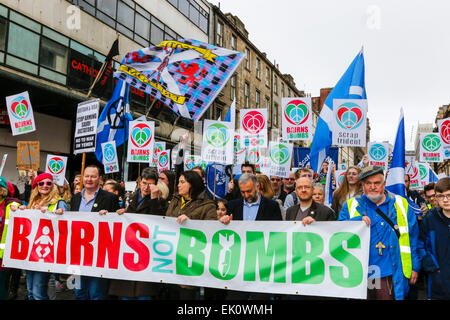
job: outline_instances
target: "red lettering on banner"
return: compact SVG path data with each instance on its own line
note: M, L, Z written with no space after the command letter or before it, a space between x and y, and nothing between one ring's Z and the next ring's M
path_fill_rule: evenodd
M57 249L56 262L58 264L66 264L67 260L67 250L68 228L68 221L63 220L59 220L61 221L58 221L58 228L59 236Z
M30 254L29 261L39 261L49 263L54 263L54 232L53 228L52 221L48 219L40 219L38 229L34 240L32 249Z
M108 253L108 258L109 268L114 269L118 269L118 263L119 259L121 238L122 228L122 223L118 222L114 223L113 236L111 239L111 233L108 222L99 222L98 250L97 257L97 267L104 268L105 264L106 253Z
M89 222L79 221L73 221L72 224L72 231L70 247L71 256L71 260L70 264L75 265L81 265L81 247L84 247L83 254L83 266L93 266L93 259L94 249L92 243L94 236L94 229L93 225Z
M29 240L27 237L30 235L32 227L32 223L30 219L17 217L14 220L14 225L12 239L11 251L10 258L18 260L24 260L27 258L29 249Z
M145 244L138 240L137 235L138 231L141 238L149 238L149 231L148 227L144 224L140 223L131 223L127 228L125 234L125 240L128 246L136 252L138 256L138 261L134 263L135 259L135 253L124 253L123 258L123 263L126 268L131 271L141 271L147 268L149 264L150 258L150 254L149 250Z
M287 127L287 133L308 133L308 127L306 126L304 127Z

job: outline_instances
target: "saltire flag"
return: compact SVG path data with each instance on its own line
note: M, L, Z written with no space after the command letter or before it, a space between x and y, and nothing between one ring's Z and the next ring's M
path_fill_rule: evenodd
M333 99L366 99L365 81L364 79L365 71L363 51L361 48L361 50L338 82L329 94L320 113L311 147L311 159L310 161L311 167L315 172L319 172L322 164L325 159L332 142Z
M429 183L433 183L434 181L434 183L438 182L439 178L437 174L432 169L430 165L429 167Z
M183 39L179 40L162 41L158 46L152 46L128 53L125 57L122 65L114 76L145 92L161 101L171 109L179 116L198 121L225 85L245 56L243 53L215 46L195 40Z
M102 111L98 120L96 148L95 154L99 162L102 162L103 157L101 145L106 142L114 140L117 147L123 144L128 138L128 128L129 130L128 122L133 120L131 113L129 111L129 86L125 81L119 80L116 85L112 97Z
M386 189L393 193L401 196L407 198L406 194L405 181L405 135L404 118L403 109L401 109L399 123L392 157L387 176L386 183Z
M235 126L236 108L236 99L234 99L226 115L225 120L225 121L230 122L231 122L233 129L234 130L235 130Z
M225 199L228 189L228 183L230 182L230 178L226 173L226 165L222 164L214 163L209 163L206 168L205 173L206 171L206 180L205 178L206 186L206 192L208 196L215 200L220 199Z

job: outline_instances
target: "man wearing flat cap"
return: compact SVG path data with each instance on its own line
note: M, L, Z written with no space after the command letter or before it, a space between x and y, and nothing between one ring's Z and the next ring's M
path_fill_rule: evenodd
M364 195L349 199L344 205L339 214L339 221L364 221L370 229L369 264L368 299L379 300L403 300L409 291L409 285L415 283L421 266L417 248L419 230L416 218L406 199L385 190L385 178L383 168L378 166L370 166L363 168L358 178L362 183Z

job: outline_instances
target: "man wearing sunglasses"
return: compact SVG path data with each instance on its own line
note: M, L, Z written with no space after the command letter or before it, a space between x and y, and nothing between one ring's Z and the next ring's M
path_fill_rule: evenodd
M274 196L273 200L279 199L280 200L281 200L283 206L287 195L286 191L283 190L283 182L281 177L274 176L270 176L270 179L272 187L274 192Z
M428 272L428 298L434 300L450 300L450 177L440 179L436 184L434 188L436 200L439 206L430 210L423 220L420 226L420 234L419 238L424 244L426 253L422 261L422 266L424 271Z

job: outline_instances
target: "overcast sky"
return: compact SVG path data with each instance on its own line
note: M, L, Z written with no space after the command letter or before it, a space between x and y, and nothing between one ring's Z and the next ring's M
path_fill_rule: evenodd
M292 73L298 89L303 90L314 97L319 95L320 88L333 87L345 71L360 49L364 46L366 89L367 93L372 141L389 141L394 143L401 106L404 110L407 150L414 148L415 131L418 123L433 123L440 106L450 103L450 1L440 0L393 0L389 1L343 0L245 0L210 0L215 5L219 5L224 13L230 12L241 19L249 33L249 38L262 52L266 52L269 59L277 62L282 73Z

